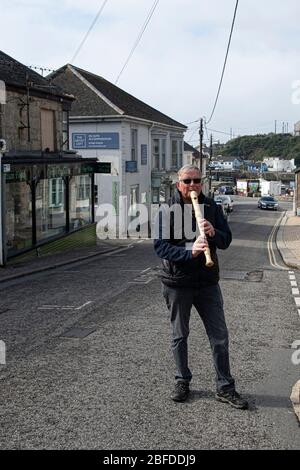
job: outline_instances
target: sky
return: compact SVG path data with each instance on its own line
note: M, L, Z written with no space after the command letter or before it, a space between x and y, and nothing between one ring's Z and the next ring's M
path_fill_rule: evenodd
M206 141L212 132L214 141L226 142L233 136L272 132L277 131L293 131L294 123L300 120L300 55L299 51L300 23L300 0L240 0L220 97L213 117L204 136ZM134 53L117 83L119 87L183 124L210 116L217 92L226 51L236 0L160 0L148 25ZM0 0L1 15L0 50L27 65L56 69L70 62L104 1L102 0ZM102 12L80 52L72 63L77 66L101 76L114 83L130 52L155 0L107 0ZM190 125L184 139L195 146L198 142L197 122Z

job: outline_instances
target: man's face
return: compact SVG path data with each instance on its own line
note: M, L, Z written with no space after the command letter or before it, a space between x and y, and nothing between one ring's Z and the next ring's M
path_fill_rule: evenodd
M177 188L180 192L181 193L184 200L190 201L190 192L192 191L196 191L198 195L199 195L202 189L201 178L201 176L200 171L196 170L188 170L182 173L181 173L179 181L176 184ZM182 180L191 180L185 182Z

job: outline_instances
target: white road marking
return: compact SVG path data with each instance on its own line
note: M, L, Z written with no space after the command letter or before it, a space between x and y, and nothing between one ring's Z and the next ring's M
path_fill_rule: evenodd
M294 298L296 305L300 307L300 297L294 297Z
M297 288L292 288L292 295L299 295L299 289Z
M50 308L75 308L75 306L64 306L64 307L57 305L45 305L42 307L38 307L39 309Z
M89 301L79 307L76 308L76 310L79 310L92 303L92 301Z
M295 275L289 275L289 279L291 280L295 280L295 278L296 280Z
M72 309L79 310L92 303L94 303L91 301L89 301L78 307L74 306L68 306L50 305L45 305L41 307L38 307L38 309L44 310L55 309L68 310Z
M293 287L297 287L297 282L295 281L289 281L291 282L291 286Z
M294 274L294 271L289 271L289 274Z

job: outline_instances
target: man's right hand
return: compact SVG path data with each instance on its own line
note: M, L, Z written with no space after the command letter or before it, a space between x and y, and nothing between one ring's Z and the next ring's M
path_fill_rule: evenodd
M200 236L199 236L194 243L192 247L192 256L195 257L199 256L202 252L204 252L207 247L208 247L208 243L207 240Z

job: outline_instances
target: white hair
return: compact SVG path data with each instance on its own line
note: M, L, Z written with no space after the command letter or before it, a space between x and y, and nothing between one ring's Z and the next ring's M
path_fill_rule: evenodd
M195 165L189 164L187 164L180 168L177 174L178 178L180 178L181 174L189 171L196 170L199 172L199 176L202 177L200 169Z

